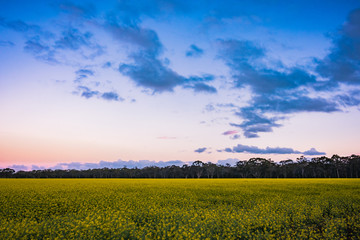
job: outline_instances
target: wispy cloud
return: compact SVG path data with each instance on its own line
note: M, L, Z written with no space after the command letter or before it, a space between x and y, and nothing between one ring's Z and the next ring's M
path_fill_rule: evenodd
M131 57L135 63L129 64L121 64L119 67L119 71L123 74L130 77L138 86L140 86L151 89L155 93L161 93L166 91L170 92L174 91L174 88L178 86L182 86L185 88L192 88L196 92L202 92L215 93L217 92L216 88L202 82L208 82L209 80L208 76L204 77L200 76L192 76L187 78L177 73L170 68L166 66L162 60L158 59L158 56L150 52L142 51L132 54Z
M217 93L217 89L214 87L204 83L196 83L193 85L187 86L184 88L190 88L194 89L195 92L200 92L213 93Z
M60 10L69 14L73 16L76 16L81 18L85 18L87 19L95 17L97 13L96 7L92 4L90 3L79 5L73 3L68 1L64 2L61 2L59 5Z
M269 68L263 62L266 56L266 50L252 41L234 40L219 40L219 58L223 60L232 72L233 83L236 88L242 88L247 87L251 89L253 95L249 102L248 106L241 107L234 113L238 116L243 119L243 123L230 123L230 125L241 128L244 132L244 136L250 138L259 137L258 133L263 132L272 132L274 127L281 127L280 121L290 113L311 112L322 112L329 113L341 110L338 99L330 94L328 97L312 96L310 92L321 92L323 88L318 88L327 84L329 81L318 80L316 76L311 74L307 70L300 67L294 67L287 69L278 70ZM278 117L269 117L269 114L276 114ZM360 69L359 65L353 68ZM357 101L352 101L352 104L357 103Z
M335 87L341 84L345 84L353 86L360 86L360 62L360 9L356 9L350 13L347 20L340 30L333 36L332 40L333 44L330 53L323 59L317 60L317 71L325 78L329 80L326 82L326 87Z
M89 88L85 86L78 86L77 89L78 90L81 92L81 96L84 97L88 99L99 95L100 93L98 91L94 91Z
M226 131L221 134L223 135L231 135L236 134L239 132L236 130L228 130L230 131Z
M174 165L178 166L182 166L185 162L179 160L167 161L162 161L142 160L136 161L130 160L128 161L118 160L113 162L107 161L101 161L97 163L79 163L75 162L71 163L62 163L55 165L57 166L52 167L52 169L82 169L107 168L121 168L125 167L130 168L142 168L150 166L155 166L162 167Z
M66 53L70 52L87 59L105 54L105 50L97 40L93 27L105 34L111 35L117 44L125 49L126 60L122 61L110 59L106 55L101 61L101 66L108 68L118 66L117 71L126 76L138 87L148 89L155 93L173 92L177 88L187 89L196 93L207 93L214 94L218 92L215 76L210 74L184 75L170 65L170 60L165 58L167 49L157 31L142 22L144 18L154 18L159 15L191 13L196 15L197 19L222 22L226 19L237 19L245 14L241 11L241 4L224 4L214 1L210 5L203 1L193 2L185 1L149 1L141 0L133 2L118 1L116 11L107 13L95 19L99 11L91 4L76 4L66 1L57 5L63 13L81 18L81 25L72 20L56 24L59 28L48 31L46 26L23 21L0 18L0 27L20 33L24 36L24 50L39 60L52 64L66 64ZM218 39L215 43L217 54L216 61L220 60L225 63L231 76L232 86L234 90L250 89L252 95L246 106L238 106L233 102L220 107L229 107L239 120L229 122L230 126L239 129L225 132L222 135L228 135L233 139L239 139L241 133L248 138L257 138L262 133L272 132L274 128L281 127L284 119L288 118L291 114L312 112L332 113L342 111L345 107L360 106L359 91L355 89L334 93L344 86L360 88L360 8L350 12L347 20L331 38L332 44L328 54L323 59L315 59L313 69L308 66L272 67L267 63L272 61L268 55L268 50L258 42L241 39ZM111 101L124 101L115 90L102 90L87 86L81 80L94 76L97 68L78 67L87 65L77 63L73 65L76 76L75 83L78 96L88 99L93 98ZM186 57L202 57L205 51L197 45L187 42ZM262 149L241 145L236 148L230 148L231 151L277 151L291 152L292 148ZM207 111L214 111L219 104L213 103L206 106ZM0 46L14 46L13 41L0 41ZM312 148L306 153L317 153Z
M310 148L312 149L303 152L304 155L324 155L327 153L323 152L320 152L315 149L316 148Z
M272 69L267 67L263 60L268 59L266 55L266 49L256 43L244 40L218 40L219 52L218 57L224 61L232 73L233 83L236 88L242 88L247 87L251 89L253 95L248 106L238 108L235 114L243 119L243 123L230 123L230 125L241 128L244 132L244 136L250 138L259 137L258 132L272 132L274 127L281 127L280 121L290 113L311 112L323 112L328 113L342 111L343 107L360 106L358 95L350 91L346 92L342 89L343 94L339 95L332 94L327 90L340 90L341 86L360 86L360 66L359 62L360 50L360 8L351 12L347 21L332 39L333 45L328 55L323 59L316 59L315 75L311 74L309 70L304 67L294 67L286 69ZM269 117L269 114L276 114L278 117ZM316 74L320 74L323 78L319 80ZM314 97L314 91L318 96ZM319 97L324 95L328 97Z
M231 137L229 138L235 140L240 138L241 136L237 130L228 130L230 131L226 131L221 134L223 135Z
M101 95L101 99L102 98L109 101L124 101L124 99L119 97L117 93L113 92L105 92Z
M16 45L11 41L8 41L0 40L0 47L11 47Z
M95 90L91 90L89 87L80 85L80 86L77 87L77 91L74 92L74 94L80 94L80 96L88 99L91 98L96 97L109 101L124 101L125 99L121 97L115 92L111 91L109 92L105 92L101 93L101 92Z
M325 153L323 152L318 152L316 149L312 148L310 150L302 152L291 148L277 147L272 147L260 148L255 146L251 146L239 144L231 148L227 148L219 150L218 149L219 152L240 153L264 154L294 154L315 155L325 155Z
M35 36L25 42L24 50L29 53L31 54L37 59L44 62L52 64L57 64L60 62L59 61L56 57L56 52L46 43L42 41L41 41L39 36Z
M79 64L75 58L68 55L69 52L85 59L92 59L104 54L104 47L97 43L94 37L94 33L88 30L84 30L91 18L91 26L104 30L108 33L123 46L129 47L128 58L131 62L120 64L118 69L120 73L130 78L137 86L149 89L154 93L173 92L175 87L182 87L187 89L191 89L196 93L217 93L217 89L206 82L214 80L214 77L210 78L202 76L182 76L174 70L170 68L167 60L162 59L164 48L156 31L142 26L142 16L151 16L167 12L171 12L169 6L174 6L174 9L184 8L190 10L188 3L182 4L173 2L165 4L156 2L149 3L142 1L135 4L131 3L118 3L118 9L117 13L108 13L104 19L95 18L97 15L97 10L95 6L91 4L75 4L71 2L65 2L58 5L59 9L63 12L79 19L87 20L83 23L79 24L75 21L70 25L59 25L59 30L52 32L48 32L38 25L30 24L20 20L12 21L0 18L0 26L19 32L24 33L27 40L24 48L26 52L31 53L37 59L52 64L72 64L75 66ZM204 51L195 45L190 45L191 56L200 56ZM77 83L93 74L78 71L75 82ZM95 92L88 94L85 92L83 96L95 96Z
M93 35L89 32L81 33L78 29L74 28L71 28L61 33L63 34L61 36L55 43L55 48L63 49L78 50L81 46L86 45L90 45L90 40L92 36Z
M137 85L143 87L148 88L154 91L154 93L160 93L166 91L172 92L176 86L184 84L185 78L166 66L165 67L164 63L160 60L156 58L158 57L150 53L144 52L140 52L131 56L134 62L135 63L129 64L120 64L119 71L123 74L130 77Z
M164 48L157 34L154 30L142 27L140 25L136 15L132 16L135 19L131 19L131 16L127 15L125 19L123 18L118 19L113 16L109 17L108 22L104 27L104 28L111 33L114 38L122 43L128 44L133 50L128 57L134 62L130 63L124 63L119 65L119 72L128 77L138 85L136 86L148 88L154 92L152 93L173 92L175 87L179 86L192 89L197 92L217 93L216 87L203 83L214 80L214 77L209 75L203 76L194 76L186 77L179 74L168 66L168 63L161 58Z
M202 152L206 151L207 148L206 147L200 148L199 148L193 151L199 153L204 153Z
M84 79L88 78L89 76L93 76L95 72L92 70L84 68L82 68L78 70L74 73L76 74L76 79L74 81L75 83L79 83Z
M191 45L190 45L188 50L186 52L186 56L189 57L199 57L203 55L204 54L204 50L193 44Z
M80 69L76 71L76 74L79 75L92 76L94 75L94 71L89 69Z
M122 160L112 161L102 161L93 163L79 162L59 163L53 166L49 167L33 165L29 166L23 165L13 165L9 167L17 171L22 170L26 170L26 171L30 170L45 169L70 169L83 170L89 169L112 168L124 168L122 167L131 168L142 168L152 166L163 167L175 165L177 166L181 166L189 163L179 160L163 161L143 160L135 161L131 160L127 161Z
M4 18L0 17L0 26L9 29L14 30L14 31L23 33L28 34L34 36L39 35L48 38L50 38L54 36L53 33L50 32L43 29L38 25L34 24L29 24L21 20L8 20Z
M111 33L114 38L115 39L123 43L126 43L132 46L140 47L140 51L144 51L157 57L163 50L163 46L159 39L158 35L154 30L146 28L141 27L138 23L134 23L130 24L126 22L120 20L113 16L109 16L107 23L104 27L107 31Z
M241 136L240 134L233 134L235 135L231 135L230 137L231 138L229 139L236 140L242 137Z
M241 124L231 123L230 124L231 126L236 127L242 128L245 137L250 138L254 138L259 137L258 134L260 132L272 132L273 127L277 127L282 126L276 122L281 118L277 117L267 117L260 113L256 113L256 107L250 107L248 108L244 107L238 110L240 111L235 113L235 114L240 117L244 119L242 123Z
M89 59L94 59L94 58L104 54L104 48L93 39L93 34L89 31L82 32L82 31L76 28L68 28L62 32L60 37L58 37L52 46L54 50L60 51L58 50L64 51L68 50L73 52L77 52L82 58Z
M102 55L104 52L104 48L93 39L93 33L87 31L83 32L77 28L71 27L63 29L63 30L59 36L55 30L51 31L47 31L44 27L35 24L31 24L21 20L8 20L4 18L0 18L0 27L1 27L21 33L26 40L24 48L25 51L33 55L38 60L51 64L69 64L69 59L65 57L66 51L70 51L85 59L93 59L98 56Z

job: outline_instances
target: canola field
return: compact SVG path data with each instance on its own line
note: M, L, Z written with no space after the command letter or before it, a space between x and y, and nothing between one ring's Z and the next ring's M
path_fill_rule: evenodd
M13 179L0 179L0 239L360 239L360 179L181 179Z

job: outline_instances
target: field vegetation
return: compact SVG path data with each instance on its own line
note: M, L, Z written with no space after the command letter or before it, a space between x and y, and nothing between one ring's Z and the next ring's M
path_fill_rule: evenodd
M0 179L0 239L360 239L360 179L355 179Z

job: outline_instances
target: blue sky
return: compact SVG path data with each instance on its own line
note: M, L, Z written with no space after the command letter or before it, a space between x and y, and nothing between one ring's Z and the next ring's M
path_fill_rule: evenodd
M50 167L75 167L128 165L165 164L168 160L179 165L197 160L224 163L256 157L266 157L277 161L304 155L308 157L359 154L360 128L358 123L360 99L360 3L355 1L150 1L20 1L1 1L0 18L0 131L0 167L14 166L19 169Z

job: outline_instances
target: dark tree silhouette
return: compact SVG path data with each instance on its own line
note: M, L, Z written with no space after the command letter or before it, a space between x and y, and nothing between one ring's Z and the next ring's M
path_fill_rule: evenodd
M359 178L360 174L360 156L354 155L342 157L338 155L334 155L330 158L323 156L309 160L302 156L294 161L290 159L284 160L277 163L270 159L260 158L251 158L247 160L238 161L233 167L229 164L219 165L210 162L206 163L198 160L189 165L177 166L173 165L164 167L149 166L141 169L137 168L110 168L79 170L72 169L62 170L57 169L55 170L50 169L26 171L16 171L10 168L0 169L0 178Z

